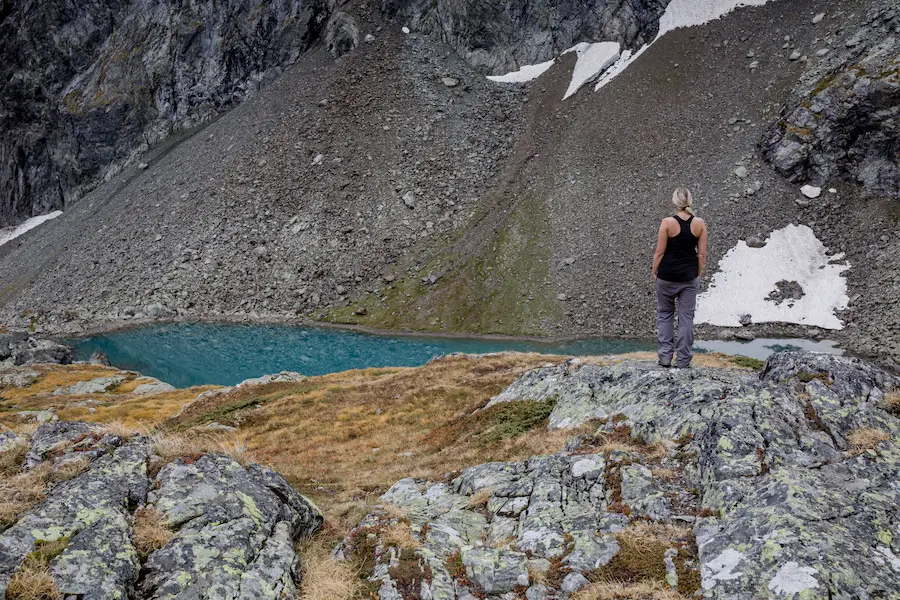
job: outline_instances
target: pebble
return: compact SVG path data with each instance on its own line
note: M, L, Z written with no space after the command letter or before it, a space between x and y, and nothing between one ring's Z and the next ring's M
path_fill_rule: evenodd
M821 188L807 184L800 188L801 193L806 197L812 199L818 198L821 194Z
M813 17L812 22L813 24L817 24L821 22L824 18L825 17L825 13L818 13Z
M375 41L375 36L371 34L367 34L364 39L366 43L371 43Z
M748 170L745 167L741 166L734 170L734 175L739 178L742 179L746 178L749 174Z
M788 60L795 61L799 59L800 59L802 55L798 50L794 50L790 56Z

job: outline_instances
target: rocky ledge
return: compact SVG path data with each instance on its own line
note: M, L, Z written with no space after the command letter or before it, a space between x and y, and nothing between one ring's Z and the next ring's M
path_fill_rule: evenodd
M336 555L361 559L380 599L416 598L451 599L676 598L697 596L735 600L765 598L900 598L900 460L899 379L857 359L805 353L784 353L772 358L761 372L719 369L664 370L647 363L625 361L611 366L583 365L575 361L526 373L490 403L529 401L554 404L549 429L579 428L562 453L518 462L481 464L435 482L407 479L398 482L382 498L386 506L363 520L336 550Z
M50 340L38 338L24 331L14 331L0 334L0 364L21 365L42 363L47 364L68 364L72 362L73 356L71 348L57 342Z
M0 475L3 491L0 532L0 597L57 597L96 600L131 598L294 598L300 575L294 540L314 533L323 523L319 511L276 473L255 463L245 466L224 455L204 454L163 458L151 439L138 436L126 438L86 423L60 421L39 426L28 440L8 430L0 431L0 456L4 470ZM47 486L35 495L25 488ZM33 500L46 496L38 505Z

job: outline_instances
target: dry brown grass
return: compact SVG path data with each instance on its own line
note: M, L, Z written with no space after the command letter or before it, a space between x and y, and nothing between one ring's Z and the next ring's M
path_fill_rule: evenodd
M531 431L481 447L472 446L467 430L446 438L442 444L432 444L434 431L471 414L528 369L548 363L548 356L517 354L480 358L450 357L416 369L370 369L309 378L301 383L264 386L216 395L193 404L166 425L171 428L190 427L185 432L192 437L209 415L226 413L238 424L247 444L246 454L253 460L273 466L320 505L337 527L347 529L394 482L405 477L437 478L447 472L491 460L512 460L559 451L572 432L547 433L545 429Z
M331 544L317 537L302 542L298 547L301 563L302 575L298 600L361 600L367 596L367 587L354 564L348 561L337 561L330 553Z
M882 408L888 412L896 416L900 416L900 392L893 392L886 395L882 404Z
M880 429L868 427L862 427L853 430L847 436L847 440L853 453L861 453L874 448L880 443L889 439L889 434Z
M50 561L64 550L68 543L68 539L63 539L50 542L39 542L34 551L28 554L11 579L6 590L6 600L58 600L60 594L56 584L50 573L49 568Z
M633 584L626 584L615 582L600 582L589 585L571 596L572 600L682 600L686 597L673 590L669 589L658 583L652 582L645 582Z
M165 515L153 507L143 507L136 510L134 514L133 530L134 534L133 542L139 555L144 559L153 552L165 546L174 536L172 530L167 527Z
M400 521L389 526L384 529L381 535L381 539L385 544L394 546L404 550L415 550L421 547L421 543L412 534L409 522Z
M19 438L9 445L7 449L0 454L0 478L12 475L20 471L22 465L25 457L29 449L29 442L25 439Z
M253 461L248 452L248 447L245 434L232 432L221 432L213 430L202 431L196 430L189 433L175 433L163 431L159 431L150 435L152 451L166 462L179 458L197 458L204 453L216 453L228 456L237 462L245 466Z
M0 477L0 530L14 523L23 513L44 500L47 490L50 485L71 479L87 470L90 465L90 461L86 456L67 461L56 468L49 463L43 463L28 471Z
M641 521L636 521L615 535L621 549L606 566L585 575L597 586L591 586L591 594L610 593L621 593L616 586L635 592L643 587L650 591L657 590L672 593L667 586L664 557L667 550L673 547L677 552L674 559L678 580L678 593L690 596L700 588L700 573L694 566L697 554L691 527L684 525L671 525ZM619 598L620 596L588 595L584 599L605 598ZM647 598L657 598L651 595Z
M484 508L487 504L492 495L492 490L485 488L477 491L471 496L467 505L467 508L471 509Z

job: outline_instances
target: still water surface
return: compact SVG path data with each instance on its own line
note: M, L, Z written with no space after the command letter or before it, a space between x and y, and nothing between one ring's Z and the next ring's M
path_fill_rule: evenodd
M74 340L77 360L85 360L95 351L105 352L115 367L133 370L158 378L178 387L206 384L233 385L247 378L283 371L296 371L310 376L366 367L420 366L432 358L454 352L483 353L506 351L528 351L549 354L592 355L655 350L655 346L646 342L606 339L586 339L552 343L507 339L453 338L375 335L335 329L278 325L204 324L170 324L149 326ZM833 345L797 340L756 340L746 345L736 342L697 342L698 351L712 350L763 358L782 349L808 348L835 352Z

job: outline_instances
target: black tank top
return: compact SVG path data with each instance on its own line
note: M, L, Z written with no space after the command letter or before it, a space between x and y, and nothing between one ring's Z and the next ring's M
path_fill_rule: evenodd
M669 237L663 258L658 269L657 275L659 279L671 282L689 282L697 278L699 269L697 252L698 238L691 232L691 224L693 215L685 221L676 215L674 216L680 226L680 233L673 237Z

